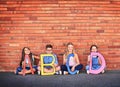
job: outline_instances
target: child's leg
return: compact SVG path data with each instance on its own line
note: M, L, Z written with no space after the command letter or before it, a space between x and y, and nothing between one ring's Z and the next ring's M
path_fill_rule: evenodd
M45 68L43 69L45 73L50 73L54 71L54 69L52 68Z
M85 69L88 70L89 70L89 66L90 67L88 64Z
M76 66L75 69L76 70L80 70L84 67L82 66L84 65L80 64Z
M76 66L74 71L77 70L78 70L77 75L83 67L83 66L84 65L80 64ZM72 68L71 66L70 68Z
M104 70L101 72L104 73L106 71Z
M55 71L60 71L60 69L61 71L60 66L56 66L55 69Z
M14 72L16 75L21 74L22 74L22 67L21 66L17 68Z
M60 66L62 73L63 74L68 74L67 66L65 65L61 65L61 68Z
M36 73L38 71L38 67L39 66L35 65L33 67Z
M102 72L102 73L106 73L105 72L106 67L105 67Z
M55 74L59 75L60 74L61 75L62 74L61 67L59 66L55 66L55 69L56 73Z
M40 74L41 69L39 65L37 69L38 71L38 75L40 75Z
M67 68L67 66L65 65L61 65L61 71L68 71Z
M29 70L26 69L25 74L29 74L32 73L32 72L29 68ZM35 69L33 68L33 73L34 71L35 73Z
M14 73L17 75L19 74L23 74L23 68L22 67L18 67ZM25 71L25 75L26 74L32 73L32 72L29 67L26 67ZM35 72L37 67L34 67L33 70Z
M25 72L25 74L29 74L32 73L31 69L29 68L31 67L26 67ZM31 68L33 69L33 72L37 71L36 70L35 68ZM22 69L21 74L23 74L23 70Z
M87 74L89 74L89 67L91 66L87 65L86 68Z

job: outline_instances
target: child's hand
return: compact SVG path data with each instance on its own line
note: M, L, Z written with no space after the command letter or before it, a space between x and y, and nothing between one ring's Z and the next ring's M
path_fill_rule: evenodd
M38 66L42 65L41 64L41 62L39 60Z
M71 71L74 71L75 70L75 66L74 65L71 69Z
M41 58L38 56L33 55L35 56L33 57L39 60Z
M24 65L24 60L22 63L22 68Z

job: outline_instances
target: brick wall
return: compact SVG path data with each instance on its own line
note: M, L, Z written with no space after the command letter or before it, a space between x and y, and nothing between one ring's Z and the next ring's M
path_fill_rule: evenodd
M82 64L86 65L87 57L89 53L89 47L93 44L97 44L99 48L99 50L104 56L107 63L107 69L110 70L116 70L120 69L120 29L119 31L120 25L120 1L118 0L23 0L16 0L18 1L12 0L0 0L0 71L12 71L18 66L20 59L22 47L26 46L30 47L32 52L38 55L42 52L44 52L45 46L46 44L50 43L54 46L54 50L58 55L60 64L62 63L62 56L58 54L64 53L65 46L67 42L73 42L77 51L79 55L80 60Z

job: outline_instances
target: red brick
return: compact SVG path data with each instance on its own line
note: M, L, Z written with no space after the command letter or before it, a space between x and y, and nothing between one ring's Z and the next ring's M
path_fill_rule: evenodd
M45 45L51 43L54 47L54 51L58 56L59 64L60 62L61 65L63 60L61 55L58 55L64 53L66 47L64 46L69 42L73 42L81 63L85 66L87 61L87 57L89 54L89 47L93 44L94 44L98 45L99 49L99 50L104 56L107 63L107 69L110 70L116 70L120 69L120 50L119 52L120 45L119 47L120 39L119 41L120 35L120 29L119 31L120 26L119 21L120 23L120 14L120 8L119 1L115 0L107 0L103 1L97 0L96 1L74 0L67 1L63 0L53 0L52 2L48 0L42 1L44 0L36 1L29 0L27 1L9 1L5 0L7 1L0 1L0 8L1 12L0 17L0 71L13 71L18 65L20 60L21 52L22 48L26 46L30 47L32 52L36 54L37 55L44 52L45 50Z

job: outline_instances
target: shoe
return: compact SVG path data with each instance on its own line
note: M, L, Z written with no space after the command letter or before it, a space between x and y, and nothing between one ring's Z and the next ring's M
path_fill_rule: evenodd
M18 70L17 70L13 72L16 73L14 74L18 75Z
M64 70L63 75L67 75L69 73L65 71Z
M87 70L87 74L89 74L89 70Z
M104 69L102 72L102 75L105 71Z
M39 74L37 75L40 75L40 71L36 72Z
M79 74L79 71L77 71L77 74Z
M58 71L60 76L61 74L62 76L62 71Z
M59 74L58 70L56 73L55 71L55 75L59 75Z

